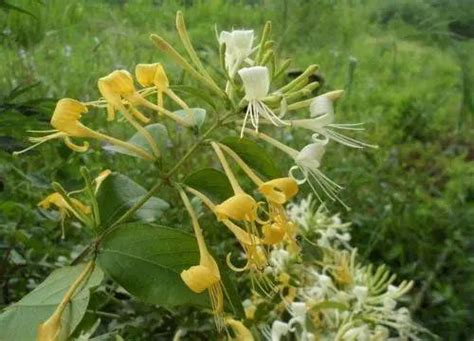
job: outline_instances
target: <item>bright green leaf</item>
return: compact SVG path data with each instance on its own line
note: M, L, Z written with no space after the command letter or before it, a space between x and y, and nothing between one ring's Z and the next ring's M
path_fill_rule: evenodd
M174 85L173 84L172 89L178 93L182 93L188 95L193 96L200 99L210 106L215 110L217 109L215 102L211 95L210 96L207 92L195 87L182 85Z
M79 276L84 269L85 264L81 264L73 267L65 267L54 271L35 289L24 297L18 302L6 308L0 316L0 340L11 341L9 340L36 341L36 330L38 325L49 318L63 298L66 292L72 284ZM85 283L73 297L71 302L67 307L63 316L62 323L63 328L66 328L69 336L82 319L86 311L90 296L90 290L100 284L103 278L103 272L96 266L93 272Z
M179 305L187 304L209 308L210 304L208 293L197 294L193 292L185 285L180 276L181 272L191 266L199 264L199 251L195 237L177 229L153 224L132 223L119 226L106 237L99 252L98 262L101 266L111 277L131 294L145 302L160 305L169 308ZM243 309L236 289L233 283L229 278L227 272L217 259L221 272L222 281L225 288L226 298L225 309L232 312L238 316L243 316Z
M267 178L271 179L281 177L281 173L271 156L267 152L266 150L254 141L244 138L230 136L223 139L221 142L230 148L253 169Z
M169 146L170 141L167 129L165 126L159 123L154 123L156 124L151 124L144 127L150 134L156 143L162 154L166 151ZM127 142L135 145L147 151L151 154L153 154L153 150L144 136L140 132L136 132ZM107 145L103 147L106 150L128 155L137 157L141 157L136 154L125 148L113 145Z
M147 193L146 189L141 186L129 178L119 173L113 173L104 180L99 189L97 196L102 227L107 227L111 225L120 217L141 198ZM169 208L168 203L160 198L152 197L138 210L134 214L130 219L133 220L140 220L150 222L154 221L160 217L163 211Z
M101 267L113 279L133 295L145 302L170 307L185 304L189 304L208 307L209 303L207 292L200 294L196 294L189 289L180 278L181 271L199 263L199 252L195 238L191 235L177 229L156 225L139 223L123 224L110 233L104 240L99 253L98 261Z
M210 168L205 168L195 172L191 174L185 179L184 183L189 186L201 192L217 203L223 201L233 195L233 191L229 181L224 173L216 169Z

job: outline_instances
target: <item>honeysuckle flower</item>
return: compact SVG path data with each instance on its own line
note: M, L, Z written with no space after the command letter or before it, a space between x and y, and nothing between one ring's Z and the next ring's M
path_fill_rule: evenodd
M219 43L226 45L225 61L225 65L227 69L230 76L233 77L236 71L243 61L253 52L252 48L254 37L254 30L234 30L230 32L226 31L221 31L219 38Z
M115 70L108 75L99 79L98 84L99 91L108 103L108 119L113 120L115 116L115 110L121 111L129 123L133 125L135 129L143 134L152 148L157 149L154 141L144 128L133 119L139 119L142 123L148 123L149 119L136 109L136 106L143 106L163 114L180 124L187 127L191 126L195 123L190 120L185 120L178 115L165 109L161 106L152 103L139 94L135 88L132 76L127 70ZM147 81L148 74L146 78L142 73L149 73L147 68L147 70L139 73L142 81ZM167 82L161 77L157 76L159 86Z
M253 341L254 339L253 335L252 334L248 328L240 321L231 318L227 318L225 321L226 325L230 326L234 332L235 336L234 340L237 341Z
M292 317L288 323L289 327L290 325L290 330L294 330L293 324L298 324L304 329L302 330L306 330L306 314L308 309L307 308L306 303L302 302L293 302L288 306L288 310L292 316Z
M27 151L47 141L58 138L63 140L68 147L77 152L86 152L89 146L87 140L81 147L72 142L71 137L90 138L108 142L119 146L129 150L135 154L145 159L152 160L155 158L144 150L134 145L93 130L82 124L80 120L83 114L88 111L86 106L82 103L74 99L64 98L58 101L50 122L55 129L48 131L44 131L44 133L52 133L45 136L28 138L35 144L21 151L13 153L16 155ZM32 131L38 133L42 133L42 131Z
M184 191L180 188L179 192L183 202L190 216L197 241L200 255L200 260L199 264L182 271L180 275L185 284L195 293L200 293L208 289L210 295L211 303L217 327L221 330L223 322L222 320L223 306L223 296L220 272L217 263L208 250L196 215L192 206Z
M62 238L65 238L65 230L64 223L66 218L70 216L70 214L74 215L80 222L86 223L86 219L85 216L91 213L91 208L78 200L74 198L68 198L68 202L59 192L55 192L50 194L38 203L38 206L44 209L49 209L53 206L58 209L61 221L62 233Z
M178 96L175 93L170 87L169 81L165 71L161 63L154 63L152 64L138 64L135 69L135 74L138 81L143 87L148 87L152 86L156 87L157 93L157 103L159 107L164 108L163 98L163 94L165 94L173 100L177 104L188 113L189 117L189 121L193 119L193 114L191 110L187 104Z
M250 222L255 221L256 217L257 204L255 200L250 195L243 193L239 193L229 198L220 204L215 207L215 212L219 221L226 219L232 219L242 221L248 221Z
M342 187L337 184L330 179L319 170L322 158L325 152L325 148L328 142L328 138L320 139L321 138L314 139L314 142L306 146L299 151L294 149L263 133L256 133L246 128L246 131L273 145L287 154L295 161L295 166L291 167L289 171L289 176L295 180L299 186L305 182L309 185L319 200L323 201L316 188L318 187L332 200L338 201L345 206L343 202L338 198L337 193ZM298 170L301 174L300 176L296 175Z
M271 329L267 327L262 330L263 334L266 338L267 340L272 341L280 341L283 336L288 334L290 328L288 324L279 320L275 320L272 324L272 325Z
M262 241L258 235L252 233L249 229L245 230L231 221L229 218L222 218L221 221L235 236L244 250L247 262L245 266L239 268L233 265L230 259L231 254L227 254L227 263L230 268L235 271L243 271L248 269L257 270L263 268L267 262L267 258L260 246ZM207 197L202 193L190 187L186 187L186 190L202 200L217 217L216 207L218 207Z
M245 99L247 100L248 104L241 131L241 137L243 136L246 125L249 118L252 125L258 133L259 121L260 116L262 116L276 126L286 125L287 124L278 117L262 100L268 95L270 87L270 77L268 68L264 66L252 66L254 67L242 68L238 72L242 80L245 92Z
M285 122L292 126L307 129L312 131L318 135L322 135L335 141L350 147L357 148L369 147L376 148L376 146L362 142L342 134L333 129L346 130L365 130L361 127L362 123L350 124L338 124L334 123L335 119L333 104L333 102L343 94L343 90L336 90L317 97L311 102L310 107L311 119L290 120Z
M268 245L272 245L280 242L293 227L286 217L285 211L282 205L292 198L298 191L298 186L295 180L291 178L279 178L265 182L259 178L251 168L230 148L222 144L215 144L221 149L225 151L242 169L253 182L258 186L258 190L265 196L268 204L268 220L262 221L257 218L257 221L262 224L262 232L264 236L263 243Z
M266 198L268 200L274 202L278 204L283 204L292 199L298 192L298 184L293 178L289 177L279 178L268 181L260 185L258 189Z

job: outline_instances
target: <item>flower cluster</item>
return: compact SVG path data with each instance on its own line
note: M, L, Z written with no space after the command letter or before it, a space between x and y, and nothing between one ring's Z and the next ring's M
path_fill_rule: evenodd
M301 237L307 242L316 255L302 256L288 251L283 247L274 247L270 254L267 271L279 280L280 297L273 300L264 299L255 293L244 302L247 321L261 330L266 339L274 341L295 337L299 340L386 340L395 336L401 339L419 339L419 335L427 331L413 322L407 308L399 307L399 303L412 286L413 282L403 281L395 286L395 277L383 265L377 268L361 263L357 258L357 250L350 246L349 224L342 223L338 215L330 216L324 206L315 209L314 201L310 197L288 206L288 217L298 224Z
M233 271L245 273L242 277L250 282L252 297L245 302L248 321L253 321L270 340L279 340L283 335L296 334L300 340L323 339L385 339L392 333L412 337L419 329L410 319L405 308L397 308L397 300L411 288L411 282L403 282L397 286L392 285L394 278L382 267L375 269L360 264L356 258L356 250L350 247L349 224L342 223L337 215L329 217L323 206L316 210L310 198L295 204L290 203L303 184L308 184L321 203L325 197L343 203L338 197L339 186L320 170L324 153L331 140L353 148L376 147L345 135L340 132L363 130L360 123L336 123L334 102L342 96L343 90L332 91L316 96L312 94L319 84L310 80L318 66L312 64L296 78L284 84L281 80L290 61L278 62L270 39L271 25L267 23L257 44L253 30L223 31L219 36L221 68L220 78L211 75L203 65L188 36L182 14L178 12L176 24L178 33L187 55L183 56L160 36L152 35L151 39L163 53L177 64L200 85L193 93L209 92L216 108L215 122L168 172L162 172L161 182L176 189L189 215L199 250L199 263L181 271L180 277L189 289L196 293L208 292L217 329L231 328L238 340L253 340L252 334L243 323L224 313L224 293L219 266L206 245L204 234L188 195L199 198L215 216L217 221L227 227L241 247L245 265L237 266L230 251L227 255L227 264ZM98 80L97 85L102 98L88 102L65 98L58 101L50 122L53 130L33 132L46 135L29 138L34 145L15 154L22 153L50 140L60 139L74 151L83 153L89 149L89 140L97 140L162 167L162 152L148 125L166 120L199 133L197 111L176 94L162 62L135 65L134 76L127 70L116 70ZM179 182L178 169L200 144L206 144L216 157L233 191L232 195L220 202L216 202L200 190ZM212 135L218 128L227 129L226 134L245 136L264 143L290 157L294 163L286 176L266 179L246 162L244 157L231 147ZM91 208L62 191L49 196L39 204L43 209L55 204L63 218L72 215L85 224L99 224L96 204ZM103 112L107 121L127 122L145 144L118 138L89 127L81 121L91 111ZM287 129L299 128L311 131L308 145L295 149L272 137L270 128ZM321 255L321 259L306 260L301 247L315 248ZM145 199L131 209L137 209L153 195L158 185L148 193ZM248 178L245 183L234 174L236 166ZM286 117L297 111L309 117L301 119ZM109 171L95 179L96 190ZM94 194L89 181L88 194ZM86 139L80 145L75 139ZM302 244L297 237L305 239Z

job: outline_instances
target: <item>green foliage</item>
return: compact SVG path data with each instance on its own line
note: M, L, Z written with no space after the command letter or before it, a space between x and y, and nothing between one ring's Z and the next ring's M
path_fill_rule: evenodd
M143 301L152 304L156 304L171 308L177 305L190 304L207 307L209 306L207 293L195 294L184 284L180 277L181 271L199 263L199 251L194 237L177 229L157 225L138 223L132 223L119 226L106 236L99 252L99 263L106 273L129 292Z
M347 188L341 198L352 207L343 217L354 222L354 243L367 258L377 263L387 262L393 272L416 280L412 310L425 326L446 339L464 339L473 336L472 305L474 277L472 259L466 256L472 250L473 192L472 96L474 47L468 23L472 16L472 7L460 1L283 1L249 2L211 1L186 3L138 1L118 2L56 1L42 2L18 1L18 7L34 14L37 20L24 13L0 12L0 40L2 100L0 114L0 255L0 282L3 292L0 302L2 306L18 300L37 285L52 269L73 260L83 248L84 231L66 224L67 238L61 241L58 218L36 208L37 201L50 191L49 179L65 182L72 187L80 185L79 165L86 163L99 172L104 166L120 173L133 166L130 176L142 186L116 174L103 183L99 194L103 227L108 225L111 215L120 216L150 187L157 169L125 156L109 158L92 151L80 156L74 155L65 149L46 146L20 159L13 159L9 152L22 147L19 139L25 140L25 129L46 127L51 107L48 98L75 97L87 100L97 97L96 79L115 68L129 68L135 61L154 62L159 56L148 40L148 33L160 31L173 42L171 33L175 10L184 6L192 38L199 43L198 55L216 65L217 55L207 47L215 43L214 32L210 28L215 20L219 29L259 27L266 20L273 20L277 45L287 54L296 57L290 69L298 71L307 62L322 65L318 75L324 82L320 92L344 86L347 94L338 105L336 115L342 119L368 123L364 140L380 145L379 151L357 154L349 153L342 147L333 145L324 158L323 172ZM114 318L104 318L108 326L98 331L106 334L120 322L125 339L154 338L167 330L172 316L168 311L144 308L118 296L125 303L111 305L119 315L140 315L140 319L128 324ZM131 218L154 219L171 226L181 226L182 220L173 204L163 215L164 201L151 199L157 204ZM217 198L228 197L229 187L214 170L206 170L190 176L184 181L191 186L206 186L205 180L211 177L220 183ZM274 165L287 162L272 154L261 163L251 156L246 159L264 176L282 175ZM168 130L178 141L173 148L165 142L159 146L173 160L193 139L179 131ZM178 93L194 94L190 106L207 106L212 100L203 93L184 87L174 89ZM207 164L207 158L197 157L184 165L188 173ZM125 185L130 191L129 200L117 202L117 186ZM307 142L295 131L281 138L301 146ZM158 194L170 204L177 198L165 192ZM209 234L218 234L220 227L209 225ZM195 315L190 320L173 322L173 326L190 324ZM174 80L186 77L172 68ZM239 148L238 139L232 138L234 148ZM240 156L245 159L246 148L241 148ZM127 139L130 131L118 131ZM90 115L88 119L98 121L101 117ZM142 139L138 145L148 148ZM222 246L215 251L223 254Z
M186 185L191 187L203 193L211 198L216 200L216 202L220 202L225 200L233 195L233 191L228 179L223 172L216 169L210 168L206 168L197 171L187 176L184 182Z
M146 194L147 190L136 183L125 175L114 173L106 178L100 187L97 196L98 205L100 210L101 226L106 229L119 218L141 198ZM169 208L169 204L157 197L152 197L138 210L134 214L129 220L139 220L147 222L152 222L157 220L161 215L163 211Z
M54 311L71 285L85 268L85 264L81 264L73 267L64 267L53 272L41 284L15 304L5 309L0 315L0 340L36 340L36 326L48 319ZM71 334L82 319L87 309L90 297L90 290L99 285L103 279L103 273L99 268L95 267L88 279L75 294L72 299L72 303L67 307L62 319L64 328L69 336Z

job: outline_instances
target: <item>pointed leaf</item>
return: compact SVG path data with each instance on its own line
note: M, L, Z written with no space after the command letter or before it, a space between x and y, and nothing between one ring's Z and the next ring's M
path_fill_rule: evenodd
M199 263L199 252L195 238L191 235L179 230L158 225L138 223L132 223L119 226L106 237L99 252L98 262L103 270L113 279L130 293L145 302L170 307L183 304L189 304L208 307L209 303L207 291L201 294L194 293L185 285L180 276L181 271Z
M36 327L49 318L63 298L66 292L72 284L79 276L84 269L85 264L81 264L76 266L62 268L54 271L35 289L24 297L18 302L6 308L0 316L0 340L7 340L36 341ZM63 316L62 323L62 327L66 329L69 336L82 319L86 311L90 296L90 290L100 284L103 278L103 272L96 266L93 272L87 280L73 297L71 302L67 307Z
M97 196L102 227L105 228L111 225L139 200L147 193L147 190L126 176L118 173L113 173L104 180L99 189ZM138 210L133 215L129 220L140 220L150 222L154 221L160 217L164 210L169 209L169 204L165 201L156 197L152 197Z
M233 191L229 181L224 173L216 169L210 168L205 168L195 172L191 174L185 179L184 183L189 186L201 192L207 196L216 203L223 201L233 195Z
M253 169L262 175L270 179L281 177L281 171L280 171L272 158L263 147L251 140L244 138L230 136L223 139L221 142L230 148Z

